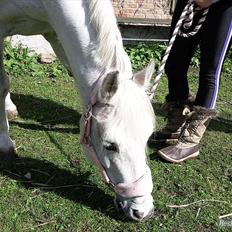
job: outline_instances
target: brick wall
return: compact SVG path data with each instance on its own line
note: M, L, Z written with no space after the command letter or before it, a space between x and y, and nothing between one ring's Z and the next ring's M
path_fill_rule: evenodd
M170 10L172 7L173 0L112 0L115 11L117 17L124 18L139 18L158 19L158 20L162 19L167 20L167 19L171 19Z
M176 0L112 0L112 1L116 15L119 19L122 18L129 18L128 22L132 18L136 19L138 23L140 19L145 19L149 21L149 19L156 20L171 20L170 10L174 1ZM15 47L19 44L29 47L29 49L37 53L42 54L52 54L54 53L51 47L48 43L43 37L38 35L26 37L24 36L17 35L12 37L8 38ZM139 30L142 30L137 32L136 31L138 27L134 27L131 29L125 30L121 28L122 31L125 35L125 37L131 37L135 38L139 33L138 37L147 38L150 36L146 34L154 34L158 29L154 31L152 28L152 32L144 33L147 31L143 28ZM162 33L158 37L155 34L155 38L166 38L166 36L163 36Z

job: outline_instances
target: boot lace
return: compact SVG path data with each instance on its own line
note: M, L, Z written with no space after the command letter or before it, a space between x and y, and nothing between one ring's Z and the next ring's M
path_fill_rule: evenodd
M186 115L187 119L185 124L182 130L177 144L183 143L187 143L189 142L188 138L195 134L196 134L198 126L200 125L200 120L198 120L194 119L194 114L195 112L194 111L190 112L190 113ZM186 135L186 130L188 133L187 137Z

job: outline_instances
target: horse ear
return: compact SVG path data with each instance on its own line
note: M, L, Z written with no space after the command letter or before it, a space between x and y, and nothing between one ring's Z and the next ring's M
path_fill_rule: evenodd
M104 80L103 81L100 91L100 97L105 100L109 100L116 92L118 88L118 77L119 73L118 71L114 71L109 73L108 73Z
M133 75L133 79L137 84L145 89L147 89L149 86L151 78L154 72L155 64L153 60L151 60L147 67L141 71Z

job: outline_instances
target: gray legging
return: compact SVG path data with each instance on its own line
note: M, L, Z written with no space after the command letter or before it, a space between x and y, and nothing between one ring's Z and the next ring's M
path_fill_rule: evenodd
M197 105L213 109L215 105L218 93L219 79L223 63L226 53L231 45L232 29L232 0L221 0L211 5L206 20L197 35L189 38L177 37L174 43L165 67L165 71L168 77L169 94L167 97L167 101L179 101L186 100L189 94L189 90L187 76L188 69L194 52L196 50L198 43L200 46L200 63L199 86L196 97L195 105ZM172 31L184 8L187 3L187 0L178 0L173 17L171 28ZM195 16L197 20L199 15Z

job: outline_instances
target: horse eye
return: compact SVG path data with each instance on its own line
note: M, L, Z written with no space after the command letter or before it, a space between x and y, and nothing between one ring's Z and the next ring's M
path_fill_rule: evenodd
M104 141L103 144L104 148L109 151L118 152L119 150L117 144L112 142Z

